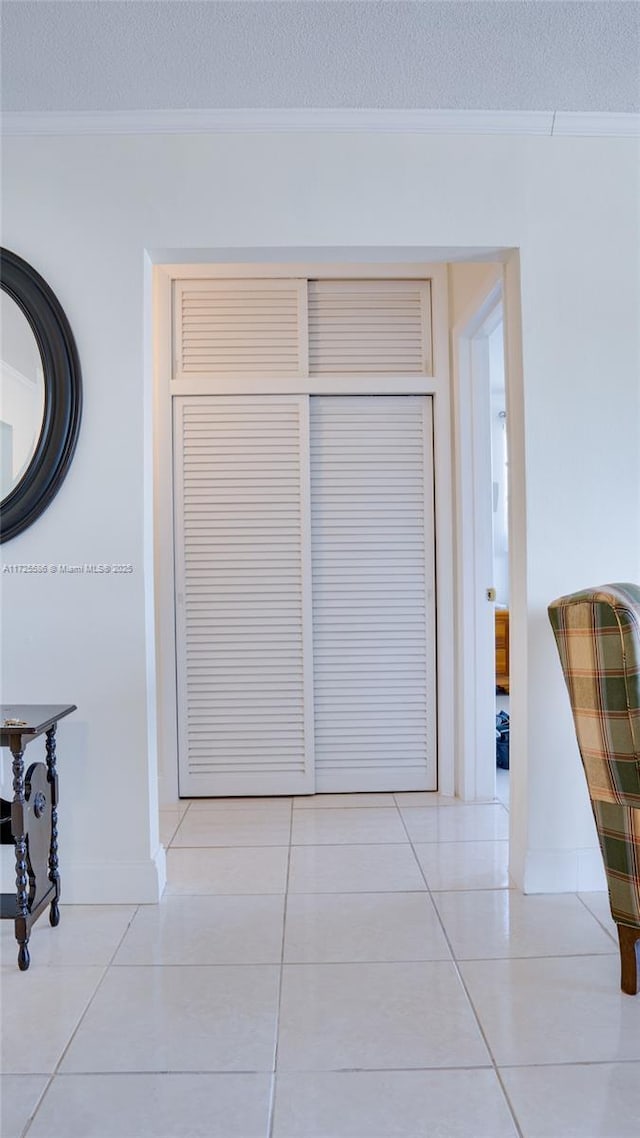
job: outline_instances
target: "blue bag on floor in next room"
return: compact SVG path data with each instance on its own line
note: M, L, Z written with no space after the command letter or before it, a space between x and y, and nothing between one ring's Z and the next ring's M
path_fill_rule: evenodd
M509 717L506 712L500 711L496 716L496 763L498 768L509 770Z

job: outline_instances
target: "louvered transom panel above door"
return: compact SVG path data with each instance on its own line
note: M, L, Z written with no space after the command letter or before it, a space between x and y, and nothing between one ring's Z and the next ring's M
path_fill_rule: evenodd
M431 398L419 397L312 397L311 402L311 462L315 745L316 789L320 792L436 789L433 475Z
M187 280L174 283L174 356L173 375L176 380L199 376L218 377L251 376L264 378L306 374L306 306L305 283L294 280Z
M388 279L384 280L310 280L308 286L309 347L309 375L428 375L432 374L431 347L431 302L429 281Z
M252 795L301 793L313 789L313 696L309 634L310 622L308 404L306 397L209 397L176 398L174 417L178 692L181 795Z

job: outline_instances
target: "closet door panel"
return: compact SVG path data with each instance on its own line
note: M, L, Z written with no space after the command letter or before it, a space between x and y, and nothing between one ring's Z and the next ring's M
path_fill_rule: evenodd
M193 796L291 794L313 790L313 694L310 635L308 399L304 396L177 397L174 418L176 593L180 794Z
M431 399L415 396L323 397L311 398L311 490L316 791L320 792L436 789L433 467Z

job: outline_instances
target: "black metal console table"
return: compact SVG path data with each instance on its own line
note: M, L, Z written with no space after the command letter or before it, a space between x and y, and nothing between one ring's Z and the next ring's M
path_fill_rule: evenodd
M12 755L13 801L1 800L0 843L15 845L16 893L1 893L0 917L15 921L15 934L18 945L18 966L22 972L28 969L30 962L28 944L31 927L46 907L50 904L50 924L55 927L59 922L60 878L58 868L58 834L57 819L58 785L56 769L56 728L59 720L77 709L75 705L0 705L0 746L9 748ZM27 743L46 732L45 762L34 762L25 770L24 753Z

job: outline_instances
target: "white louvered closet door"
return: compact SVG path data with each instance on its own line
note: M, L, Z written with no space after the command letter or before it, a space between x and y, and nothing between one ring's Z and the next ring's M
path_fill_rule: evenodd
M311 666L310 623L308 397L293 396L184 396L174 400L175 531L180 795L253 795L305 793L313 790L313 692Z
M311 397L311 467L315 745L316 790L320 792L436 789L434 557L432 421L431 398L419 396Z

